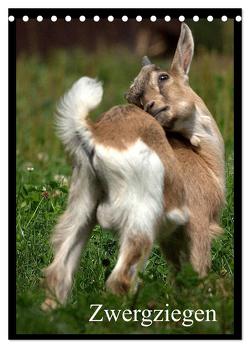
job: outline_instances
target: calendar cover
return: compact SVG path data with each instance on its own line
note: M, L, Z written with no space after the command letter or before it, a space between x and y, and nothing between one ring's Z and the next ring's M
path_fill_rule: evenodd
M60 338L95 339L181 339L241 339L241 37L242 15L241 9L83 9L9 9L9 163L16 166L16 175L10 166L10 204L16 199L16 219L10 217L9 260L9 314L9 338L14 339ZM16 116L16 135L13 125Z

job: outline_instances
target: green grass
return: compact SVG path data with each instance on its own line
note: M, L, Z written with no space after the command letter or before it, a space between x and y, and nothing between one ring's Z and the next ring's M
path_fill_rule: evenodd
M44 293L40 286L41 270L49 264L52 258L49 242L50 235L58 217L65 209L68 187L60 176L69 177L71 172L70 164L59 141L55 136L53 124L53 114L58 97L81 75L97 76L104 81L104 98L95 115L117 104L124 103L123 95L139 69L139 62L137 58L125 51L116 51L101 53L90 56L79 50L69 52L57 51L46 58L35 56L21 56L17 61L17 208L17 271L16 275L17 293L17 333L198 333L233 333L233 238L234 218L233 195L233 67L230 58L200 52L192 65L191 84L204 100L215 117L223 134L226 147L227 203L222 215L223 236L214 241L212 251L213 261L212 270L205 279L199 280L189 265L185 265L180 273L176 276L160 254L158 246L154 248L143 276L143 284L137 297L118 298L105 292L105 281L115 264L117 253L117 243L112 234L101 230L99 226L95 228L89 243L81 259L79 270L76 275L72 292L69 302L66 306L48 314L42 312L39 307L44 298ZM190 327L185 327L178 323L155 323L145 329L139 322L127 323L120 321L110 324L106 321L95 323L88 322L91 312L89 307L91 303L102 303L107 308L113 309L132 308L164 308L167 302L171 308L216 309L218 321L197 323ZM157 61L162 66L166 65L164 61ZM34 171L27 171L28 167L33 167Z

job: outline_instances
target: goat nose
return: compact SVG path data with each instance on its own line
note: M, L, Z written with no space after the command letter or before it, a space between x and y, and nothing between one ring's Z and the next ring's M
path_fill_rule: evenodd
M151 111L150 110L154 105L155 101L154 103L154 100L150 101L149 102L145 104L144 109L144 111L149 112L147 111Z

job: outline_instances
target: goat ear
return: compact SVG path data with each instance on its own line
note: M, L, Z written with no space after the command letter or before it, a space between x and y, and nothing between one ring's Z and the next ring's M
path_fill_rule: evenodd
M145 55L142 59L142 67L146 66L147 65L151 65L152 64L148 57L146 56Z
M188 74L192 60L194 49L194 43L192 33L189 27L184 23L182 23L180 36L178 42L174 57L171 66L171 70L172 70L185 75L189 75Z

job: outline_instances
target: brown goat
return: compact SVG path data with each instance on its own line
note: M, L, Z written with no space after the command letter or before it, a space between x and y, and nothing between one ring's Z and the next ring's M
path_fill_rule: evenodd
M56 307L55 299L61 303L65 302L71 287L73 274L77 266L81 251L89 236L95 223L118 233L120 240L120 249L117 263L107 282L107 288L115 294L124 294L136 285L136 277L138 270L142 269L155 241L159 243L166 257L179 267L182 256L188 259L201 277L206 274L211 262L210 251L212 238L222 231L218 224L220 210L224 201L224 150L223 141L215 122L203 102L189 86L187 76L193 53L193 41L191 31L186 25L182 25L182 30L170 72L165 72L148 62L135 80L127 95L128 100L136 105L117 106L108 111L94 124L88 117L89 111L100 103L102 96L102 85L95 80L85 77L79 79L62 99L57 109L59 135L74 158L75 165L72 176L68 206L56 227L52 239L55 256L53 262L45 271L45 280L49 296L42 305L44 310Z

